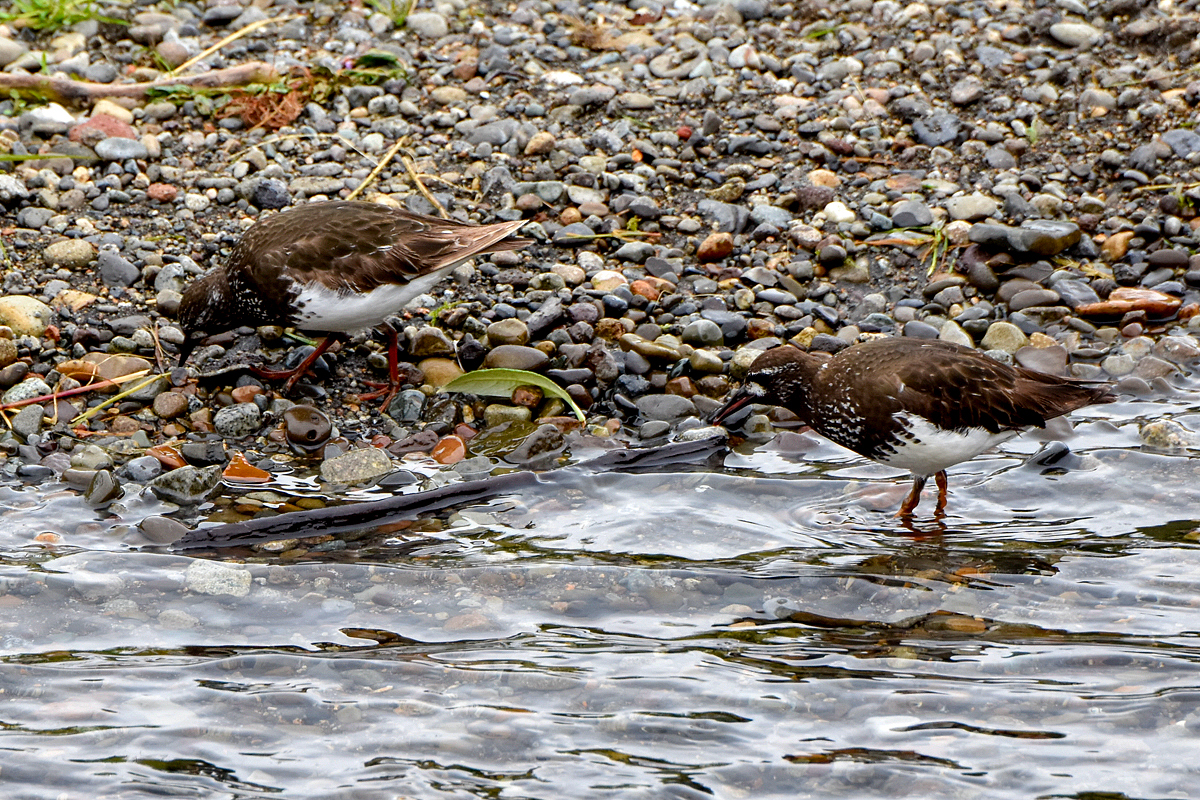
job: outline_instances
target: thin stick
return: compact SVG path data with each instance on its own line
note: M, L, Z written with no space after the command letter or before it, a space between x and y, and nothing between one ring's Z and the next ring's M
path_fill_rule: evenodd
M394 144L385 154L364 180L350 194L347 199L354 200L380 173L385 167L394 157L406 141L402 139ZM445 216L444 208L443 210L443 216ZM407 169L407 162L404 162ZM438 201L433 200L434 204Z
M155 364L158 370L161 372L163 368L163 353L157 325L151 327L151 333L153 338L155 349Z
M71 424L78 424L86 421L96 414L111 405L133 394L164 376L156 374L139 384L110 398L101 404L82 413L72 420ZM141 372L144 375L149 370Z
M1175 184L1153 184L1136 187L1131 190L1131 194L1135 194L1147 191L1170 189L1181 191L1185 189L1192 189L1200 187L1200 183L1177 183Z
M271 83L279 78L278 72L270 65L263 62L255 61L223 69L192 75L132 84L101 84L38 74L16 74L0 73L0 94L14 92L19 96L33 95L65 103L73 101L92 101L100 97L145 97L150 91L180 87L219 89L251 83Z
M84 393L96 389L104 388L108 386L117 386L146 375L150 370L145 369L114 379L106 379L97 383L84 385L73 389L63 390L49 394L0 405L0 411L8 410L46 401L55 400Z
M401 157L401 161L417 188L421 193L439 212L442 218L449 219L450 215L438 200L430 193L421 180L410 161L405 157Z
M236 31L166 74L169 79L185 71L198 62L217 52L226 45L266 25L277 22L281 23L292 19L294 15L283 15L278 17L260 20L251 23Z

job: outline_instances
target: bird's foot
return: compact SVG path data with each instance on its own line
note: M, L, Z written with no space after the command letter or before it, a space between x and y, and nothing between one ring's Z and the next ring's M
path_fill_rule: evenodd
M381 404L381 409L385 411L396 396L400 390L401 386L390 382L379 382L363 380L364 383L376 389L375 391L357 394L359 402L364 402L378 398L383 397Z
M912 489L895 516L899 518L911 517L920 501L921 492L926 482L926 478L914 476Z
M313 365L330 347L338 338L332 335L327 337L298 365L294 369L282 370L272 370L259 367L252 367L251 371L256 375L269 380L278 380L287 379L283 389L283 394L290 394L299 380L308 372Z

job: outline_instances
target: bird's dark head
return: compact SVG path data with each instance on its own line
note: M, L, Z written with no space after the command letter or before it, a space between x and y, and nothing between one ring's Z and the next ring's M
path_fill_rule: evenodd
M179 325L184 335L184 341L179 347L180 354L178 363L181 367L198 344L210 334L220 332L230 327L221 321L224 316L225 294L223 287L218 285L218 275L210 274L193 281L184 291L177 314Z
M788 407L795 411L797 406L803 403L812 375L824 360L818 356L811 355L793 346L783 346L766 351L753 362L743 384L712 417L713 424L720 425L743 409L754 404L779 405Z

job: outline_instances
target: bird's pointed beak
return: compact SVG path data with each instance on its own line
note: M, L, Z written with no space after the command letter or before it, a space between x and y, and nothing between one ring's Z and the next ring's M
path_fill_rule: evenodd
M747 386L737 390L725 404L712 415L711 419L712 425L723 425L727 419L736 415L742 410L759 401L759 394Z
M182 367L186 362L199 341L191 337L186 337L183 343L179 345L179 355L176 367Z

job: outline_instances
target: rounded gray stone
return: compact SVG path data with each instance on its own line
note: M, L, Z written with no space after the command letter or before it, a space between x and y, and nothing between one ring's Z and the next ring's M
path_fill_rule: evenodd
M721 344L724 339L720 326L708 319L697 319L687 325L682 332L681 337L684 342L704 346Z
M690 416L694 416L697 412L694 404L687 398L677 395L647 395L636 400L636 405L643 416L649 421L657 420L671 422Z
M220 464L202 468L188 465L171 471L157 477L151 483L152 492L161 499L181 505L193 505L201 503L217 490L220 484L223 468Z
M261 410L253 403L238 403L219 409L214 416L213 424L217 433L223 437L236 439L251 435L258 431L262 422Z
M109 137L97 143L94 149L99 158L109 161L124 161L130 159L146 159L149 154L145 145L139 140L120 137Z
M31 436L40 433L44 411L43 406L32 404L22 408L11 417L11 430L25 441Z
M50 394L51 390L44 380L35 376L27 379L7 390L0 399L1 403L8 404L32 398Z
M386 475L393 471L394 465L388 454L381 449L373 447L355 449L323 461L320 467L320 477L324 482L349 485L369 481Z

